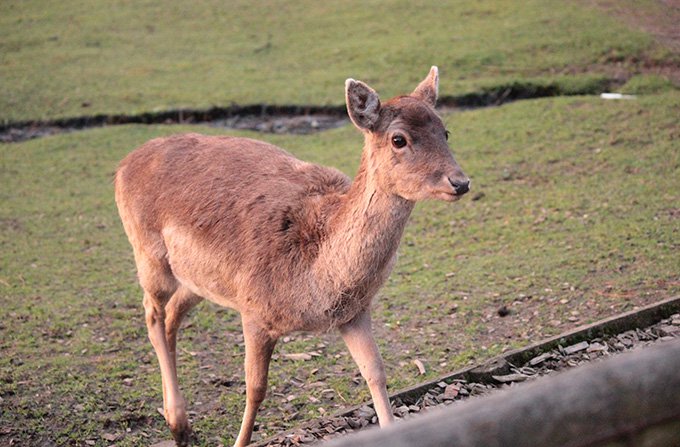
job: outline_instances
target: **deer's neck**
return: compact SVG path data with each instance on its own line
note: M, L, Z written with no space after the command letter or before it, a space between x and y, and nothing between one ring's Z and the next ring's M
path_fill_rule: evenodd
M328 296L351 296L355 300L370 300L389 274L396 251L414 204L400 197L386 193L379 185L375 163L371 160L370 151L364 150L359 170L348 192L328 222L328 237L321 245L315 271L317 280ZM357 302L355 305L369 304Z

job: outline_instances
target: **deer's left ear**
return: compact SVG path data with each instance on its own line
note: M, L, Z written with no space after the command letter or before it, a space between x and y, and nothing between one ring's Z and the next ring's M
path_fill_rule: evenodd
M433 107L435 107L438 95L438 87L439 79L437 66L432 66L428 75L416 88L412 94L412 96L416 97L428 103Z

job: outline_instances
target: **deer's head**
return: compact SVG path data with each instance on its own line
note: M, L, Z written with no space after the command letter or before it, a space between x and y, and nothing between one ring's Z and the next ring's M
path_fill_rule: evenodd
M346 80L346 98L348 113L351 120L365 135L367 156L371 172L381 189L409 200L436 199L455 201L468 191L470 182L455 160L448 146L448 132L434 109L438 92L438 67L432 67L429 74L410 95L396 97L382 105L376 92L365 83L351 79Z

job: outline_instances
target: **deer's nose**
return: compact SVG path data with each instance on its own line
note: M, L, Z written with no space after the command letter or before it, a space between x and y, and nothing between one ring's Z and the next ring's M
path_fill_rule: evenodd
M470 183L469 179L461 180L453 180L449 179L450 182L454 189L455 195L461 196L469 191L469 187Z

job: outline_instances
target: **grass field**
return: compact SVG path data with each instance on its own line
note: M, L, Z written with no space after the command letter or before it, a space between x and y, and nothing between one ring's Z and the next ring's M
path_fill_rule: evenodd
M621 90L640 95L633 101L605 101L594 95L531 100L491 108L444 113L456 157L473 181L473 191L456 205L432 202L417 205L400 247L397 267L376 300L374 328L387 366L390 390L396 390L584 324L680 293L680 125L680 91L661 75L636 74L680 59L654 40L587 6L590 2L560 2L454 1L423 5L411 2L341 2L332 7L321 2L215 2L65 2L1 2L0 16L0 122L238 103L341 104L344 79L350 76L370 82L385 97L410 91L435 62L441 68L441 94L457 94L514 82L556 82L566 88L602 78L630 79ZM180 132L224 133L210 126L125 126L100 128L0 146L0 445L141 446L170 437L158 407L162 406L160 374L146 331L132 255L114 207L112 177L118 160L149 138ZM228 445L237 432L244 403L243 345L238 314L204 302L188 317L179 342L179 372L199 446ZM368 392L337 334L296 334L280 341L270 371L271 392L258 417L257 438L265 437L309 419L369 399ZM353 176L358 165L362 139L350 126L307 136L247 134L283 146L301 158L336 167ZM313 352L311 361L291 361L283 354ZM423 361L427 374L419 375L414 360ZM652 10L656 3L646 0L635 5ZM505 318L496 313L504 305L511 311Z
M475 197L456 204L424 203L416 209L400 249L400 262L376 304L376 329L388 368L391 389L397 389L586 322L678 293L678 193L680 187L677 121L680 93L671 91L633 101L611 102L589 97L537 100L446 116L457 157L474 181ZM168 436L162 418L154 409L161 405L160 376L146 334L131 254L113 205L111 177L118 160L132 148L151 137L186 130L215 133L216 129L127 126L89 131L2 146L2 190L0 286L3 312L0 370L3 436L42 446L51 443L82 445L89 438L104 446L103 433L120 437L116 445L139 445ZM205 446L235 434L243 402L242 343L236 314L204 303L190 317L181 339L180 379L196 416L195 429ZM363 384L353 382L357 371L336 335L295 336L279 345L271 374L273 393L260 416L261 432L270 434L326 410L369 398ZM305 137L266 136L302 158L337 166L352 175L360 155L361 136L349 127ZM307 362L290 362L279 354L314 351L323 355ZM428 374L419 377L413 359L424 361ZM513 313L502 319L495 312L505 304ZM306 384L298 389L289 378L297 377Z
M408 91L430 65L438 64L442 72L442 95L460 94L517 80L543 82L547 79L568 84L581 77L613 77L674 57L646 35L622 26L615 19L576 2L563 2L557 7L551 2L532 0L519 3L505 0L478 2L449 1L422 3L404 0L323 2L312 1L280 2L268 0L134 2L65 0L58 2L36 1L4 1L0 5L0 109L0 122L107 113L132 113L174 108L253 103L302 104L341 104L343 81L348 77L366 80L388 96ZM635 8L653 3L645 0Z

